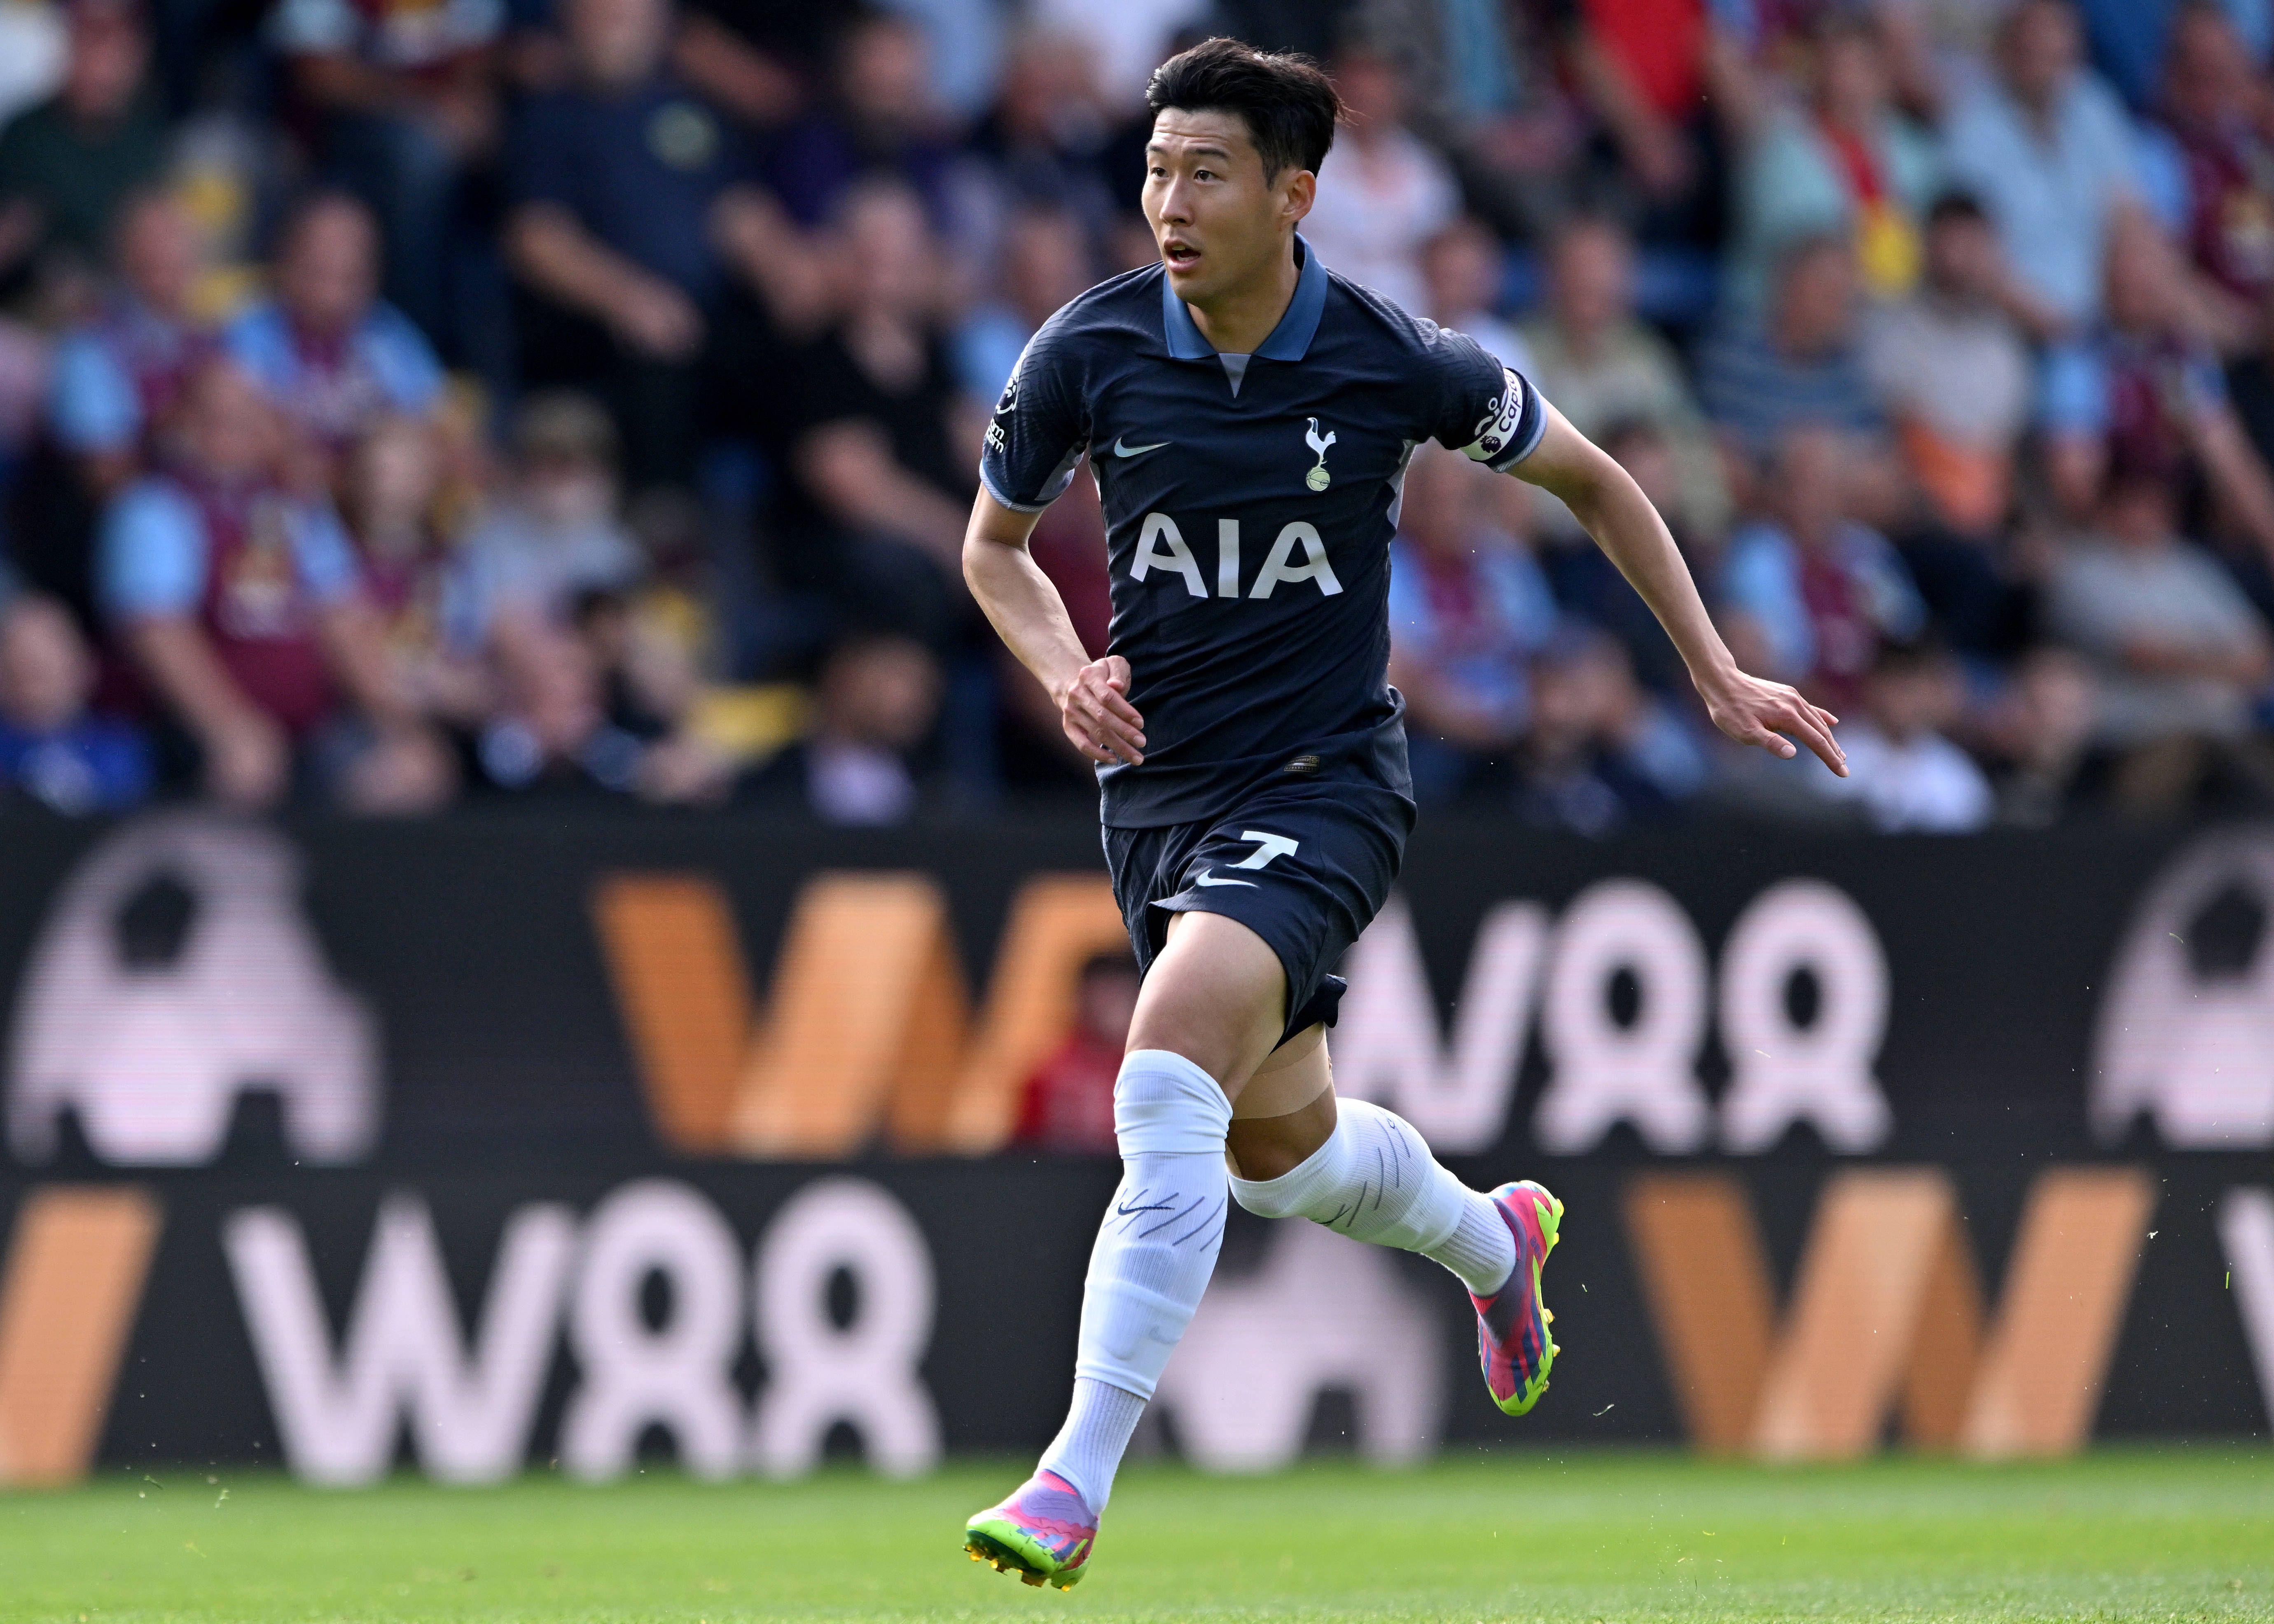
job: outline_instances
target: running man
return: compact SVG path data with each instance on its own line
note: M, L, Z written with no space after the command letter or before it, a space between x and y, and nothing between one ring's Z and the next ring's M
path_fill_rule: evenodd
M1388 898L1414 817L1400 696L1387 682L1389 552L1406 459L1427 439L1543 487L1564 500L1662 621L1718 727L1788 759L1803 745L1844 777L1832 718L1790 688L1737 670L1661 520L1630 476L1472 340L1410 314L1321 264L1299 234L1341 109L1330 80L1309 61L1215 38L1168 61L1152 76L1145 208L1163 262L1104 282L1059 311L1030 342L991 419L963 557L968 582L1003 639L1057 702L1067 737L1099 766L1105 853L1144 980L1114 1098L1124 1178L1100 1229L1086 1280L1071 1413L1027 1484L967 1523L968 1552L1031 1583L1069 1587L1084 1575L1121 1455L1214 1270L1229 1202L1269 1217L1306 1216L1358 1240L1421 1252L1458 1276L1476 1306L1483 1376L1502 1410L1524 1415L1546 1387L1555 1353L1539 1280L1562 1207L1533 1182L1473 1192L1439 1166L1413 1127L1373 1103L1336 1100L1322 1038L1344 985L1329 972ZM1111 651L1093 661L1026 545L1037 515L1064 491L1087 453L1107 515L1112 606Z

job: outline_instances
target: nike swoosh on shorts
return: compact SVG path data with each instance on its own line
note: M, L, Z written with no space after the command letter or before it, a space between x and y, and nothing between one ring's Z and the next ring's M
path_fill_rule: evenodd
M1203 887L1224 886L1240 886L1256 889L1255 883L1225 878L1214 877L1211 871L1205 871L1194 876L1193 883Z
M1118 438L1112 449L1116 456L1125 458L1140 455L1164 447L1171 442L1160 442L1132 447L1126 445L1126 437Z

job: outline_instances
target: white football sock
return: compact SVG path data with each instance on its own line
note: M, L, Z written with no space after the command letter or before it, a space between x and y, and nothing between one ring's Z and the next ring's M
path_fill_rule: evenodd
M1504 1285L1517 1265L1515 1242L1498 1210L1486 1195L1469 1190L1436 1162L1418 1131L1397 1115L1368 1101L1337 1099L1337 1128L1319 1150L1289 1173L1268 1182L1231 1178L1231 1194L1246 1210L1268 1217L1303 1216L1360 1241L1419 1252L1455 1273L1479 1297L1489 1297Z
M1216 1261L1229 1200L1224 1148L1231 1107L1217 1083L1193 1062L1166 1050L1138 1050L1126 1055L1115 1086L1115 1127L1125 1174L1098 1234L1086 1281L1077 1351L1075 1401L1065 1425L1041 1463L1073 1485L1094 1512L1110 1495L1114 1469L1170 1356L1196 1310Z
M1070 1411L1059 1432L1043 1455L1038 1470L1052 1471L1075 1488L1094 1514L1103 1511L1109 1499L1115 1476L1148 1401L1101 1381L1077 1377Z

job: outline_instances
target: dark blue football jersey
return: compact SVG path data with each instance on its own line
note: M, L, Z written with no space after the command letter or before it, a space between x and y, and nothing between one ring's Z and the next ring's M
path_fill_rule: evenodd
M1058 312L1028 342L987 431L980 474L993 499L1020 512L1038 512L1065 490L1087 451L1107 521L1112 611L1110 650L1126 658L1148 740L1144 763L1099 768L1105 823L1126 829L1199 822L1224 814L1257 784L1279 774L1359 778L1410 795L1401 700L1388 682L1389 552L1404 467L1416 445L1431 439L1504 471L1536 448L1546 417L1531 387L1468 337L1419 318L1329 270L1299 237L1299 286L1282 320L1250 358L1219 357L1156 265L1103 282Z

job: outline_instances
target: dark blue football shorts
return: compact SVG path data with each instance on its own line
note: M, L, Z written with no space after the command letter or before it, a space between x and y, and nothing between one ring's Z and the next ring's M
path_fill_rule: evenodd
M1157 827L1103 829L1103 842L1114 889L1142 974L1163 947L1171 913L1206 911L1236 920L1258 934L1278 956L1286 975L1288 1019L1281 1041L1320 1023L1332 1026L1346 982L1330 972L1388 899L1415 816L1412 801L1372 783L1312 779L1267 785L1242 801L1237 809L1209 822Z

